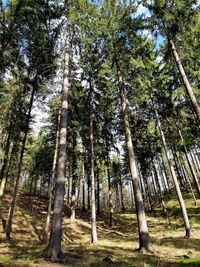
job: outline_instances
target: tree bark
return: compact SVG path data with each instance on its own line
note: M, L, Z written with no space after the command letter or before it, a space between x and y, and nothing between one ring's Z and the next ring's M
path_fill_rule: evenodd
M147 225L145 213L144 203L143 200L142 195L139 184L139 178L137 174L136 166L136 162L133 145L132 142L131 132L129 124L128 113L127 105L125 97L125 87L123 79L120 70L117 60L115 62L117 70L117 77L118 83L121 102L121 106L124 125L125 136L128 153L129 163L131 174L133 186L135 203L136 208L137 220L138 224L139 244L139 250L145 251L152 252L152 247Z
M178 54L174 43L170 38L168 41L173 54L174 59L176 63L178 69L180 73L183 83L184 86L187 94L192 105L194 111L197 117L199 125L200 123L200 108L197 101L187 77Z
M164 132L163 132L159 116L159 115L152 98L152 102L159 130L162 143L163 143L163 145L167 160L169 169L174 183L178 199L182 213L184 223L186 232L185 237L189 237L191 236L191 232L190 225L188 217L187 212L184 201L182 195L177 178L175 172L170 154L165 138Z
M68 108L68 97L70 84L69 81L69 72L70 74L69 66L71 46L71 25L69 20L67 26L68 32L66 38L65 44L64 59L63 87L62 88L62 99L60 115L60 127L59 136L58 155L58 159L57 176L55 185L54 206L52 221L51 232L49 243L44 253L45 256L50 257L54 261L59 261L62 256L61 248L62 234L62 229L63 207L64 203L65 183L65 178L66 160L67 156L66 152L67 132Z
M93 116L92 97L92 91L91 80L90 83L90 113L89 130L90 148L90 152L91 170L91 202L92 214L91 221L92 225L91 234L91 241L92 243L96 243L98 241L97 237L96 222L96 212L95 193L95 185L94 166L94 145L93 126Z
M71 200L71 209L70 220L73 221L75 220L75 214L76 198L76 193L77 179L76 168L77 170L76 157L76 133L74 129L73 130L73 145L72 166L72 183Z
M51 214L53 199L53 192L55 181L56 174L56 170L58 154L59 135L60 121L60 112L58 115L57 126L56 137L56 141L54 155L52 170L52 174L50 180L49 190L48 194L49 198L47 210L47 215L45 227L44 232L44 236L45 242L48 242L48 235L50 223Z

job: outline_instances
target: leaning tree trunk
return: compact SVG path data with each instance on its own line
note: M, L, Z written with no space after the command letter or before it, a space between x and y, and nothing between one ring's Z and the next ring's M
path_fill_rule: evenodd
M163 132L159 116L157 109L155 106L153 99L152 98L152 102L159 130L162 143L163 143L164 150L166 155L168 166L175 186L176 192L180 206L182 213L184 223L186 232L186 237L190 237L191 236L191 232L190 225L187 212L184 201L179 185L176 175L173 165L173 162L170 156L170 154L165 138L164 132Z
M6 222L5 232L6 238L10 238L10 235L12 231L12 222L14 213L14 209L16 204L16 200L19 182L21 174L22 164L25 148L27 136L29 128L30 119L31 117L31 113L34 97L36 90L36 88L33 88L30 99L29 108L27 118L25 131L24 136L22 142L22 146L21 148L19 161L17 175L15 180L14 185L12 196L12 198L9 209L7 223Z
M179 159L182 172L182 173L185 178L186 184L188 183L193 197L194 203L194 205L197 205L197 203L193 188L192 187L191 180L190 182L190 177L187 177L185 165L183 159L182 159L180 151L178 149L178 153L179 157L176 157Z
M52 174L50 179L49 192L48 191L49 200L47 210L47 214L45 226L44 233L44 238L45 242L48 242L48 235L50 223L51 214L53 199L53 193L54 185L56 174L56 170L58 154L58 149L59 137L60 119L60 112L58 115L57 126L56 137L56 141L54 155L52 170Z
M50 257L54 261L58 261L62 255L61 249L62 229L63 207L64 203L65 183L65 178L66 160L67 156L66 152L67 132L68 107L68 96L70 84L69 83L69 65L71 45L71 26L69 21L68 23L68 32L65 43L64 60L63 86L62 91L62 99L60 117L59 145L58 146L58 157L57 176L55 184L54 205L50 238L49 243L44 253L45 256Z
M200 198L200 185L198 179L198 178L195 171L192 163L188 154L188 152L186 147L185 145L183 146L184 152L184 153L186 157L190 171L192 175L194 182L199 198ZM179 135L182 141L184 140L181 132L179 128L177 128L178 132Z
M166 224L169 225L170 225L170 223L168 213L166 207L165 202L163 198L162 193L161 186L159 178L159 172L158 167L154 160L152 160L153 167L155 175L156 180L157 182L159 195L160 201L163 211L164 218L166 219Z
M133 147L131 133L128 116L128 112L127 105L125 97L125 86L120 70L117 60L115 62L117 70L117 77L118 83L121 102L121 106L124 125L125 136L128 153L128 157L133 186L135 203L137 218L138 225L139 243L139 250L152 252L152 247L150 237L148 231L147 223L145 213L145 209L143 200L142 195L139 184L140 183L139 178L137 174L136 164L136 160Z
M197 117L199 125L200 123L200 108L197 101L187 77L178 54L174 43L170 38L168 41L173 54L174 59L176 63L176 64L181 76L185 89L188 96L192 105L194 111Z
M92 95L92 90L91 81L90 83L90 112L89 131L90 149L91 173L91 200L92 216L91 218L92 222L91 237L91 241L92 243L96 243L98 241L97 239L96 220L96 212L95 193L95 185L94 166L94 145L93 126L93 120Z

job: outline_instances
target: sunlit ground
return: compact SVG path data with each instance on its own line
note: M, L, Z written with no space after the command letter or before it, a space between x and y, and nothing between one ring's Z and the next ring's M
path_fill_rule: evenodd
M192 236L190 239L184 238L185 231L176 199L174 195L167 204L171 226L166 225L166 221L162 216L162 211L158 206L154 212L147 212L148 226L154 250L154 255L145 255L135 251L138 247L137 224L135 215L131 211L122 213L118 212L114 213L115 223L113 228L109 230L108 223L108 216L98 218L97 226L99 242L93 246L90 242L90 226L87 213L77 212L77 221L71 222L65 215L62 248L65 256L63 266L94 266L156 266L200 266L200 200L197 206L194 205L190 195L186 195L185 197L192 230ZM21 196L18 200L14 218L12 239L7 243L3 240L2 225L1 229L0 258L1 266L25 267L32 266L36 267L49 266L61 266L61 264L44 261L40 254L45 247L42 243L45 214L45 201L38 198L34 198L32 207L29 197ZM2 207L4 211L2 216L6 218L6 212L10 196L6 194ZM110 262L104 260L107 256Z

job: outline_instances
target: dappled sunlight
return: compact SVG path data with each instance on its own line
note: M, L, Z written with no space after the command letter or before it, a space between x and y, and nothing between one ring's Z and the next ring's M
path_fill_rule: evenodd
M97 221L97 231L99 240L97 244L91 244L91 225L85 212L82 220L81 216L81 212L77 211L78 215L76 220L72 221L64 215L63 222L63 240L62 244L65 257L65 266L82 266L104 266L103 259L107 257L111 257L114 264L113 266L143 266L144 263L152 264L152 266L157 266L158 262L162 266L180 266L176 263L180 260L193 258L196 259L200 258L200 226L196 221L195 226L192 232L193 234L191 238L187 239L183 237L184 233L181 220L179 219L179 210L169 210L171 226L167 226L165 220L162 216L162 212L159 208L154 212L147 212L147 217L150 235L155 253L154 255L145 255L135 251L138 247L137 220L134 211L122 213L114 213L114 226L110 229L102 218ZM33 205L37 205L38 213L29 211L29 206L22 204L27 198L19 196L13 223L13 229L12 238L8 243L0 242L0 261L4 262L5 266L11 266L6 263L17 262L15 266L23 267L22 263L29 267L58 266L45 261L39 256L44 247L41 243L43 234L43 229L45 218L44 213L46 209L46 205L45 200L39 200ZM199 208L194 208L191 204L191 210L189 206L190 217L195 221L195 210L199 216ZM9 200L9 196L7 194L5 200L6 205ZM6 216L6 210L3 210L3 215ZM1 231L1 240L3 240L3 234ZM169 202L169 208L173 201ZM174 214L178 215L174 220Z

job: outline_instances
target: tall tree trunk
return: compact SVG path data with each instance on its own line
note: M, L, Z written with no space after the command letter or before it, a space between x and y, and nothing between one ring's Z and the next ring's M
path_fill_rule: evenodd
M85 200L85 165L84 160L83 158L82 169L82 210L85 211L86 211Z
M152 247L147 225L145 213L145 209L143 200L142 195L139 184L139 178L137 174L136 166L136 162L132 141L131 132L129 124L128 113L127 105L125 97L125 87L123 79L120 70L117 60L116 59L117 77L121 102L121 106L124 125L125 136L128 153L129 163L132 180L133 185L134 195L136 210L138 226L139 242L139 250L150 251L152 252Z
M113 226L113 210L112 195L111 181L110 172L110 162L108 148L108 143L106 139L106 153L107 165L107 169L108 185L109 201L109 227L112 228Z
M96 167L96 176L97 184L97 188L96 192L97 191L96 195L97 201L96 200L97 204L97 215L99 216L101 213L100 197L100 183L99 174L99 170L97 166Z
M176 64L181 76L185 89L188 96L192 105L194 111L197 117L199 125L200 123L200 108L197 101L187 77L178 54L174 43L171 39L168 39L169 44L173 54L174 59L176 63Z
M66 152L67 132L68 107L68 97L70 84L69 83L69 72L70 74L69 66L71 46L71 25L69 19L67 27L68 31L66 38L65 44L64 59L64 69L63 80L62 97L62 101L60 115L60 127L59 138L58 153L58 157L57 176L55 184L54 207L52 220L51 233L49 243L44 253L46 256L50 257L54 261L58 261L62 255L61 249L62 229L63 207L64 202L65 184L65 180L66 160L67 156Z
M92 243L96 243L98 241L97 239L96 220L96 212L95 193L95 185L94 166L94 145L93 126L93 116L92 97L92 91L91 80L90 83L90 115L89 130L90 148L90 152L91 170L91 200L92 214L91 221L92 219L91 240Z
M77 180L77 176L76 171L77 173L76 154L76 137L76 133L74 129L73 130L73 145L72 166L72 183L71 200L71 209L70 220L73 221L75 220L75 214L76 198L76 192Z
M31 94L29 105L29 108L27 116L26 125L24 136L22 142L22 146L21 148L19 161L17 175L15 180L14 185L12 196L12 198L9 209L7 222L6 225L5 230L6 238L10 238L10 235L12 231L12 222L14 213L14 209L16 204L16 200L18 187L21 174L22 164L25 148L27 136L28 133L30 120L31 116L31 112L36 88L33 87Z
M91 185L90 175L88 175L87 184L87 188L88 186L87 191L87 209L90 210L91 208L91 201L90 197Z
M152 102L159 130L162 143L163 143L163 145L167 160L169 169L174 183L178 199L182 213L184 224L185 225L186 237L190 237L191 236L191 232L190 225L188 217L187 212L184 201L182 195L177 178L175 172L170 154L165 138L164 132L163 132L159 116L159 115L152 98Z
M58 154L59 135L60 121L60 112L58 115L57 125L56 136L56 141L54 153L54 156L52 170L52 174L50 180L49 190L48 195L49 199L48 203L47 212L46 222L44 232L44 238L45 242L48 242L48 235L50 223L51 214L53 199L53 192L55 181L56 174L56 170Z

